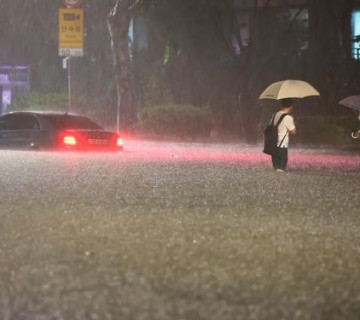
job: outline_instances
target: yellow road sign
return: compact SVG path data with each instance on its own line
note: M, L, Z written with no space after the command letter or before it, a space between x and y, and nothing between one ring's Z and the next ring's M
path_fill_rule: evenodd
M59 56L83 56L83 52L84 38L83 34L84 32L84 26L83 9L67 8L60 8L59 11Z

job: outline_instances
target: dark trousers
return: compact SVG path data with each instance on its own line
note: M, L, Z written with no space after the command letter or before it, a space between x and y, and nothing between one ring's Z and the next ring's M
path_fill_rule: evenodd
M278 152L274 155L272 155L272 160L273 168L275 169L279 169L286 170L288 159L288 148L279 148L278 146L277 151Z

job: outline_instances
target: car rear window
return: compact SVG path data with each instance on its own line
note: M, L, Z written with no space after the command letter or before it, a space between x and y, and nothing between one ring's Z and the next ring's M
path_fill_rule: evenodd
M3 130L38 130L40 129L40 125L36 117L32 115L24 114L8 114L3 117L0 121L0 129Z
M97 124L91 120L85 117L68 115L48 115L47 117L52 124L57 128L59 129L78 130L102 130L102 128Z

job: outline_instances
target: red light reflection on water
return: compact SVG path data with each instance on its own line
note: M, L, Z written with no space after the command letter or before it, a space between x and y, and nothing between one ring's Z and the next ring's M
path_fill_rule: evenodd
M180 143L156 143L158 142L135 143L131 142L126 149L130 153L132 157L139 158L146 160L158 160L188 162L203 162L236 163L245 165L249 167L271 167L271 157L262 153L261 147L251 147L239 144L225 145L190 144ZM289 161L288 165L289 169L324 169L350 171L360 170L360 156L356 153L339 153L332 151L321 150L317 151L312 150L308 151L305 149L300 151L296 149L289 149Z

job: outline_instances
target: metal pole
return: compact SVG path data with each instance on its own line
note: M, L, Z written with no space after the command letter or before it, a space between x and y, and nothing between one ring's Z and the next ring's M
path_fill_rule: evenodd
M118 90L117 97L118 95L117 100L118 100L117 103L117 131L119 134L120 130L120 126L121 110L121 95L119 85L118 83L117 87L118 85L117 92Z
M68 107L68 111L70 114L72 107L72 101L71 82L71 65L70 61L71 61L70 57L67 57L68 76Z

